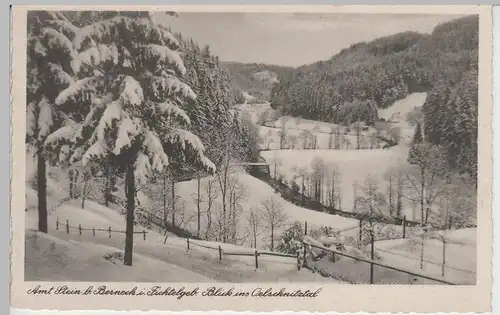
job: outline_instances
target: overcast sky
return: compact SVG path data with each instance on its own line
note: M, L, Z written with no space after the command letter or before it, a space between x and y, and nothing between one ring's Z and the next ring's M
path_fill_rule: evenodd
M430 33L437 24L458 17L449 15L403 15L375 14L371 15L351 14L275 13L201 13L181 12L178 18L167 16L162 14L156 16L156 21L171 27L173 31L182 33L184 37L191 37L201 45L210 45L213 52L225 61L253 62L292 66L298 66L329 58L344 48L361 41L369 41L376 38L410 30L420 32Z

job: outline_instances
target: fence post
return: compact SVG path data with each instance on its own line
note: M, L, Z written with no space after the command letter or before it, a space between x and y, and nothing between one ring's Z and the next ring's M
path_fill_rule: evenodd
M307 221L305 221L305 231L304 235L307 235Z
M258 269L258 253L256 249L255 252L255 268Z
M372 230L371 232L371 259L373 262L374 258L374 234ZM373 284L374 282L374 267L373 263L374 262L370 263L370 284Z
M187 250L190 250L190 246L189 237L186 238L187 242Z
M223 261L222 260L222 249L220 245L218 246L219 256L219 262Z
M146 238L146 232L147 231L143 230L143 239L145 242Z
M303 266L307 265L306 264L306 244L307 243L303 242Z
M441 275L444 276L445 274L446 255L446 241L444 237L444 235L442 239L443 243L442 260L442 266Z
M56 230L58 230L59 226L59 220L57 216L56 221Z
M300 251L298 250L296 251L297 261L297 269L299 272L301 268L300 261Z
M111 238L111 234L112 230L111 232L111 227L110 225L108 230L109 232L109 238Z
M359 223L359 244L361 247L362 243L362 230L363 220L364 219L360 218Z
M95 238L95 228L93 228L93 235Z
M70 234L69 227L69 221L70 220L66 219L66 228L67 234Z
M406 234L406 215L404 215L403 218L403 239L405 238Z
M79 224L79 235L82 235L82 231L81 224Z

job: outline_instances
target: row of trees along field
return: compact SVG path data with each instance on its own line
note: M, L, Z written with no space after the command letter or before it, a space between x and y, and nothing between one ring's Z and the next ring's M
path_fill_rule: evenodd
M280 83L273 87L271 104L273 108L278 108L285 114L347 125L356 121L363 121L370 125L378 119L377 108L386 108L395 101L415 92L428 92L428 96L423 107L425 140L436 145L442 145L447 153L447 159L451 166L467 172L474 176L477 172L477 120L478 100L477 94L478 66L478 40L479 17L476 15L460 18L438 25L430 35L411 32L406 32L378 39L368 43L362 42L345 49L328 60L300 67L290 74L279 79Z
M176 227L175 208L175 189L170 189L167 197L167 187L174 188L178 181L214 174L221 189L224 210L229 206L230 180L228 168L237 161L244 161L257 151L251 146L255 136L246 120L234 115L228 110L231 104L230 78L208 48L200 49L196 43L175 35L166 27L156 24L148 12L62 12L30 11L28 15L27 105L27 134L28 153L36 157L36 181L33 185L38 192L39 231L47 233L47 163L68 172L70 197L81 196L84 208L84 198L90 194L84 189L76 189L78 178L85 182L98 178L103 179L103 202L107 205L111 202L123 204L126 214L126 237L124 263L132 266L134 214L140 205L137 198L145 185L153 192L154 186L162 188L164 214L168 204L172 225ZM123 196L115 193L122 190Z

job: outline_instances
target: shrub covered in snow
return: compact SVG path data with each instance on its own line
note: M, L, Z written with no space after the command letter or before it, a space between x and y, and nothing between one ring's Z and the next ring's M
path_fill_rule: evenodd
M276 248L277 251L282 252L287 254L291 254L295 255L302 246L302 241L304 236L303 231L303 227L302 229L301 223L296 221L292 225L292 226L285 230Z

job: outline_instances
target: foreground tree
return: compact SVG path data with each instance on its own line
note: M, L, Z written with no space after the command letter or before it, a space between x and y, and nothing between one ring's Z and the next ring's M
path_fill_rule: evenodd
M80 52L81 67L79 72L82 78L60 93L56 100L57 105L76 103L86 94L91 93L92 104L88 113L82 123L70 125L75 131L71 139L71 162L81 161L85 165L90 161L103 161L112 157L125 173L127 214L124 264L132 266L135 193L136 180L143 181L155 172L161 172L170 165L170 158L181 158L191 164L202 167L211 172L215 171L215 166L204 154L204 148L201 142L196 136L181 127L189 125L190 120L182 108L183 104L188 100L193 100L197 97L190 87L179 79L186 71L178 52L179 45L176 39L165 29L156 25L142 12L134 14L130 12L118 13L115 17L83 27L74 39L74 43Z
M64 118L55 104L55 100L60 91L66 88L74 82L72 76L74 70L73 66L76 56L76 52L73 44L59 25L64 22L69 27L75 28L60 12L30 11L28 15L27 62L27 108L26 117L27 121L26 132L26 142L29 148L33 149L37 160L37 168L38 216L38 231L46 233L48 229L47 220L47 182L46 175L47 151L44 144L48 136L60 127Z

